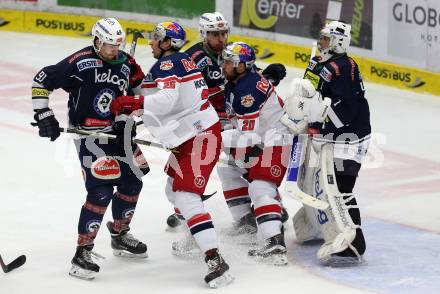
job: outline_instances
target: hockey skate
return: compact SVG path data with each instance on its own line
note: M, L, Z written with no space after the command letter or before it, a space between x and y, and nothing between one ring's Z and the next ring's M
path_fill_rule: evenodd
M94 279L96 275L99 271L100 267L93 261L92 256L96 258L103 258L102 256L92 251L94 245L78 246L76 252L71 262L72 263L72 267L69 273L71 276L86 280L90 280Z
M265 240L265 244L262 248L252 249L248 251L248 255L257 259L257 260L267 264L278 265L285 265L288 263L286 246L285 245L284 238L283 234L279 234Z
M362 230L359 228L354 231L355 236L352 242L349 245L346 239L351 240L351 238L346 238L346 234L342 233L337 236L333 242L326 243L322 245L317 254L317 256L321 263L327 266L336 267L345 267L361 265L365 263L365 261L362 255L365 251L365 242Z
M255 217L252 213L249 213L244 216L236 223L235 223L231 233L232 236L236 236L246 234L250 235L252 234L256 234L257 232L257 226L256 222Z
M204 279L210 288L218 288L229 284L235 279L229 272L229 266L222 257L219 253L217 249L210 249L206 254L205 261L208 266L208 272Z
M289 218L289 214L287 210L284 206L281 206L282 210L281 215L281 221L284 225L288 220Z
M167 231L176 231L178 227L180 227L182 223L183 219L184 218L180 216L175 213L174 213L170 215L169 215L166 222L167 222Z
M107 227L111 234L111 246L113 250L113 254L116 256L126 257L133 258L146 258L148 257L146 244L145 244L138 240L128 233L128 230L124 230L118 233L113 230L113 222L107 222Z
M172 254L179 257L186 257L190 258L198 256L200 256L201 253L198 244L197 245L195 238L189 233L186 235L181 239L177 241L173 241L172 244Z

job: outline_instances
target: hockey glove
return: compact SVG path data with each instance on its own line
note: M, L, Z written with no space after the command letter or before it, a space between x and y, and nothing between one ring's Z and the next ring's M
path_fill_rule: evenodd
M275 86L277 86L280 82L280 81L284 79L286 75L286 69L284 65L279 63L273 63L269 65L262 71L262 75L268 80Z
M49 108L42 108L44 109L37 110L34 116L35 122L30 123L33 126L37 126L39 129L39 137L50 137L51 141L55 141L60 135L59 123L55 117L53 111Z
M130 114L134 111L138 110L143 109L144 96L137 95L135 96L120 96L113 100L111 106L111 112L116 116L122 114Z
M135 88L139 86L141 84L144 77L145 76L141 68L137 63L133 57L129 55L127 55L128 57L128 61L130 65L130 80L129 80L131 89L132 88Z

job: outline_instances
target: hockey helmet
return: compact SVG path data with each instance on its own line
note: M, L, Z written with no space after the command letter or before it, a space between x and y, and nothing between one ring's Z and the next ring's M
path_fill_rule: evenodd
M184 46L186 42L186 34L184 29L176 22L162 22L157 25L151 35L151 39L152 38L156 40L162 41L166 38L170 38L172 48L176 50L180 50Z
M124 47L125 45L125 33L122 27L118 21L114 18L105 18L97 21L92 29L92 35L94 38L93 44L95 51L99 51L103 44L117 45ZM98 39L98 47L96 47L95 40Z
M320 48L320 45L317 46L320 51L321 58L328 59L334 54L341 54L346 52L350 44L351 36L350 32L351 30L351 26L342 22L338 21L331 21L330 23L326 24L324 28L322 29L320 34L320 38L325 37L329 37L329 46L326 48Z
M207 32L214 32L225 31L229 34L229 26L228 22L223 15L219 12L215 12L213 13L206 13L202 14L199 20L199 32L204 40L207 36Z
M248 70L250 68L255 64L256 56L253 48L247 44L242 42L234 42L234 43L227 45L225 49L222 52L221 61L228 60L232 61L234 67L238 67L239 63L243 62Z

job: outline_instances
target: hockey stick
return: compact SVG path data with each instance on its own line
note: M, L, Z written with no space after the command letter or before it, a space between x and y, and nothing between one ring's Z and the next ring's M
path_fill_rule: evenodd
M289 177L290 173L286 176L288 177L286 184L286 192L288 196L308 206L322 210L327 208L329 204L322 200L316 198L300 190L295 181L289 181ZM234 166L241 168L245 168L246 162L240 161L220 159L218 161L219 163ZM291 169L292 162L289 166Z
M7 273L23 265L26 261L26 256L24 255L22 255L18 257L10 263L6 265L3 260L0 254L0 264L4 273Z
M290 160L288 168L285 190L288 196L308 206L318 209L322 210L326 209L329 205L327 202L316 198L302 191L298 184L298 178L303 178L304 175L300 174L300 167L304 168L308 164L308 160L301 160L308 155L307 149L310 148L309 143L310 140L308 136L303 142L300 142L298 136L295 136L292 143L292 147Z
M83 130L72 128L59 128L60 132L68 133L72 133L80 135L90 136L98 138L106 138L110 140L114 140L116 139L116 135L109 134L105 133L95 132ZM143 140L134 138L132 141L135 143L142 145L154 147L170 151L170 149L166 148L166 147L159 143Z
M135 31L133 35L133 39L131 45L130 52L130 56L134 56L135 51L136 49L138 38L145 38L145 35L142 33L138 31Z

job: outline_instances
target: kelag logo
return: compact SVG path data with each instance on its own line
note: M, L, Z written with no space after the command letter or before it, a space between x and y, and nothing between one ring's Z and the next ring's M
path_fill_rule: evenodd
M407 87L412 88L417 88L422 87L426 83L420 79L422 78L417 77L414 81L410 72L398 71L385 68L375 67L377 66L371 66L370 71L371 76L376 76L385 79L396 81L400 81L404 83Z

